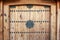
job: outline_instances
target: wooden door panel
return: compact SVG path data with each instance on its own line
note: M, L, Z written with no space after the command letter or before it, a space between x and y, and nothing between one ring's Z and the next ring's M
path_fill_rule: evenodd
M37 6L39 7L35 6L30 10L34 10L34 12L31 12L30 16L31 14L30 18L31 20L36 21L41 21L43 17L42 18L44 11L43 13L44 7L43 6L39 6L41 7ZM43 9L43 10L42 11L42 9Z
M49 28L51 27L49 25L50 25L50 7L47 6L32 6L31 4L30 6L24 5L24 6L12 6L10 7L10 38L11 40L49 40L50 30ZM31 28L29 28L31 25L34 25ZM31 24L28 24L28 23L31 23ZM31 23L31 22L33 22ZM28 22L28 23L27 23ZM33 23L33 24L32 24ZM28 26L28 27L27 27Z
M45 40L45 35L41 33L33 33L29 35L30 40Z
M34 23L34 27L30 29L30 32L40 32L44 30L42 24L40 23Z
M19 24L15 23L17 24L13 23L15 24L11 23L11 25L10 29L11 27L10 31L13 32L30 32L27 30L30 30L26 27L25 23L17 23Z

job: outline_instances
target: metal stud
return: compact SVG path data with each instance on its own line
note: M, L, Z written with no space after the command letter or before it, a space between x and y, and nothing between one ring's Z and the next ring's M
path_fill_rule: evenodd
M42 13L42 10L41 11Z
M13 12L13 10L10 10L10 12Z
M15 24L15 21L14 22Z
M14 11L15 13L15 10Z
M13 21L12 22L13 24Z
M43 12L45 11L44 9Z
M13 10L12 11L13 13Z

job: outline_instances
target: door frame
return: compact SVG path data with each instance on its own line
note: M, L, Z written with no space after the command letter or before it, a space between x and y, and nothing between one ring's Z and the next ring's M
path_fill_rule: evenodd
M31 5L40 6L48 6L50 10L49 15L49 40L51 40L51 6L49 5L45 5L37 4L33 4ZM10 20L10 6L23 6L28 4L21 4L19 5L9 5L9 22ZM10 21L9 23L9 40L10 38Z
M55 5L47 5L50 6L51 9L50 10L51 12L50 16L51 16L51 19L50 20L51 20L51 22L50 22L50 27L52 28L53 26L52 24L54 23L52 21L54 17L52 18L52 16L51 15L53 15L54 16L56 14L56 12L53 12L57 10L52 10L52 7L55 7L53 9L57 7ZM3 30L4 30L4 37L3 38L4 40L9 39L9 35L8 35L9 34L9 31L7 31L7 29L10 30L9 27L6 29L7 26L5 25L5 23L4 23L4 29ZM54 33L52 33L54 31L50 30L50 40L56 40L57 37L54 37L58 35L55 35L56 34L57 30L55 29L55 32ZM9 8L7 10L10 10L9 6L12 6L13 4L10 4L10 5L3 5ZM33 4L33 5L40 5L40 6L43 5L43 6L47 4ZM14 4L14 5L16 5L16 6L19 5L20 6L20 5L25 5L25 4ZM9 14L11 13L8 11L8 18L10 18L10 15ZM56 21L53 21L56 22L54 25L57 25L56 23L57 23ZM5 21L5 16L4 16L4 21ZM57 28L57 26L54 26L55 28ZM4 10L4 13L5 13L5 10ZM10 22L8 21L8 23ZM7 32L5 32L6 30ZM6 38L5 36L7 36ZM10 20L10 19L7 19ZM8 34L5 33L8 33ZM5 9L5 7L4 8ZM54 35L52 36L52 35ZM54 13L54 14L53 13ZM55 17L56 18L56 17ZM9 26L10 26L10 25ZM54 34L55 33L55 34ZM6 35L5 35L6 34Z

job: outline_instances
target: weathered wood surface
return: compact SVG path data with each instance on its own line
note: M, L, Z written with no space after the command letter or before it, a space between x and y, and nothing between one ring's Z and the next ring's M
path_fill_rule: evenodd
M2 2L0 0L0 40L2 40L2 14L1 16L2 12Z
M27 6L12 6L16 8L10 8L10 38L11 40L49 40L49 36L50 34L49 33L50 33L50 29L49 29L50 27L49 26L50 25L50 22L49 21L52 21L50 20L50 7L45 7L45 6L35 6L34 4L33 7L31 9L27 8ZM34 22L34 27L31 28L30 30L29 28L26 27L26 22L22 22L22 21L28 21L28 20L32 20L32 21L41 21L41 22ZM36 10L35 12L28 12L28 10L33 10L33 11ZM41 10L39 12L37 10ZM17 11L20 10L20 12ZM15 21L14 23L12 21ZM21 21L21 22L18 22L18 21ZM18 32L21 32L21 33L18 33ZM24 12L24 10L26 11ZM24 33L22 33L23 31ZM30 34L29 32L31 32ZM15 10L15 12L14 11ZM47 15L49 15L47 16ZM26 33L26 32L28 32ZM34 32L36 32L34 33ZM37 32L39 32L37 33ZM27 10L27 11L26 10ZM15 33L14 32L15 32ZM16 32L17 32L17 33ZM32 32L33 32L33 33ZM40 32L40 33L39 33Z
M35 4L46 5L50 5L51 7L51 23L50 28L51 26L51 32L50 37L51 35L50 39L52 40L56 40L56 3L46 2L37 1L33 0L32 2L32 0L28 1L29 0L23 0L25 1L22 0L22 1L10 2L7 3L6 1L4 4L4 14L5 12L7 16L4 16L4 36L4 40L8 40L9 38L9 5L14 5L27 4ZM28 36L30 34L24 34ZM7 20L7 22L5 22L6 18ZM23 22L22 25L24 26ZM19 36L18 33L17 35ZM33 15L33 14L32 13L32 15ZM35 14L34 13L34 15L35 15ZM27 19L28 19L28 18L27 17ZM27 31L27 30L26 29L26 31ZM23 37L23 34L22 35ZM23 40L23 39L22 38L22 40Z
M59 12L58 10L59 14L58 13L59 17L58 15L59 22L58 20L59 24L58 22L59 26L59 40L60 40L60 1L59 4Z
M57 5L57 40L60 40L60 2L58 0Z
M4 2L4 4L11 5L12 3L12 5L16 4L14 5L25 4L38 4L43 5L41 4L45 5L49 5L54 4L55 6L56 3L52 1L40 0L13 0L15 1L9 0L11 1L8 0Z
M5 13L4 20L4 40L9 40L9 7L8 6L4 6L5 10L4 8L4 15Z

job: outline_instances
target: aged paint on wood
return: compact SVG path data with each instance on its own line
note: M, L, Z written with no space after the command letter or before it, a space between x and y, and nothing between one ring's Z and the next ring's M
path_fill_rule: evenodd
M9 16L9 13L10 11L9 11L9 5L18 5L19 4L20 5L20 4L39 4L40 5L41 4L41 5L48 5L51 6L51 14L50 15L51 15L51 25L50 26L51 27L51 34L50 34L50 38L51 40L56 40L56 5L54 3L49 3L48 2L46 3L46 2L41 2L40 1L38 2L38 1L30 1L28 2L28 1L19 1L19 2L15 2L15 3L9 2L9 3L7 3L6 4L4 3L4 12L7 16L4 16L4 20L5 22L4 22L4 40L8 40L9 39L9 35L10 33L9 33L9 18L10 16ZM38 24L36 23L34 25L33 29L31 28L31 30L30 30L27 28L27 30L25 30L26 29L26 27L25 27L25 29L24 29L24 26L26 26L26 25L24 25L25 23L20 23L20 24L18 23L18 25L17 25L17 23L15 23L16 24L16 26L19 26L20 25L23 26L23 28L22 29L18 29L19 27L17 27L15 28L15 31L18 31L19 32L19 30L21 30L21 31L27 31L28 32L34 30L37 31L37 30L35 30L35 28L34 27L39 26L39 23ZM32 34L29 35L29 34L24 34L23 32L22 35L20 35L20 36L22 36L22 38L21 38L22 40L26 38L27 39L27 37L29 38L29 39L32 40L30 39L31 37L28 36L32 36L32 37L35 37L36 35L35 33L34 36L32 36ZM28 17L25 18L26 14L27 14L27 16L29 16L30 15L25 12L25 14L23 14L24 17L22 17L22 15L19 15L18 19L16 19L17 20L19 19L20 16L21 21L24 18L23 22L25 20L25 21L30 18ZM35 20L35 16L37 16L38 14L34 14L34 15L33 14L31 14L31 19L33 20L34 19ZM15 34L11 34L15 36L18 35L19 38L19 35L15 33ZM16 37L16 38L12 38L17 40L18 38ZM17 13L15 16L18 15ZM36 17L36 18L38 18L38 17ZM7 20L7 22L5 20ZM45 25L43 24L43 26ZM13 25L14 27L15 25ZM42 25L40 25L41 27ZM48 25L46 25L47 27ZM38 27L37 28L39 30ZM22 39L22 38L24 38ZM18 12L17 12L18 13ZM23 12L24 13L24 12ZM12 16L12 15L11 15ZM33 15L33 16L32 15ZM34 16L35 15L35 16ZM34 16L34 17L33 16ZM16 17L17 18L17 17ZM33 17L33 18L32 17ZM37 19L36 19L37 20ZM22 25L21 25L22 24ZM17 28L17 29L16 28ZM23 36L24 35L24 36ZM27 36L26 36L27 35ZM25 37L26 36L26 37Z
M11 6L10 11L10 40L49 40L50 34L50 25L49 27L50 23L50 20L51 22L50 17L50 7L46 6L34 6L34 4L32 8L27 8L27 6ZM26 26L26 22L29 20L33 21L34 25L35 26L31 28L27 28ZM48 15L48 16L47 17L47 15ZM30 25L29 24L29 26L30 26Z

